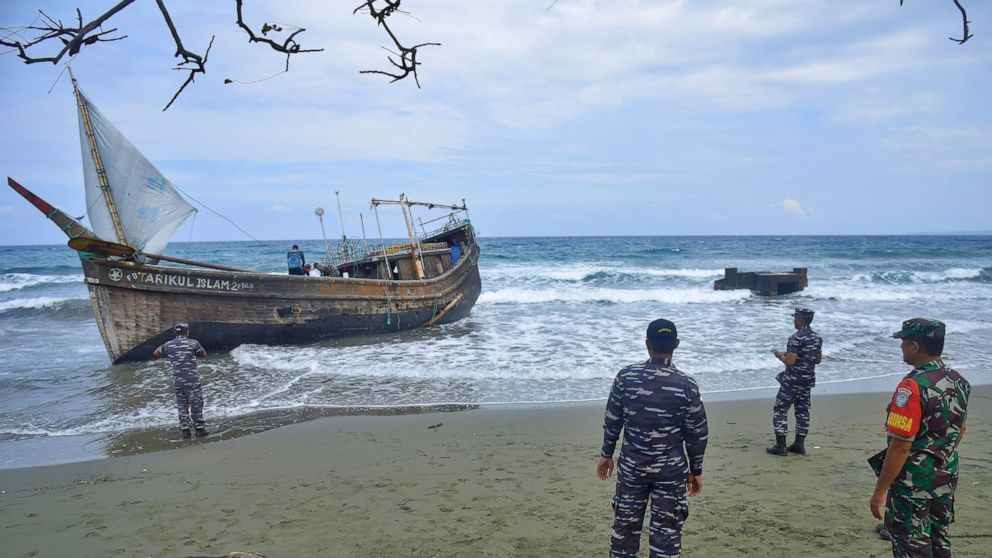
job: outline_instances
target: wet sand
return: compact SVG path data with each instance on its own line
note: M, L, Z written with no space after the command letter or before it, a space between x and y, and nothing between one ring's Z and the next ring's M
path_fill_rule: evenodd
M594 470L601 439L602 403L541 408L511 407L400 416L338 416L299 423L240 438L203 443L194 440L178 449L77 463L0 471L1 556L8 557L63 556L219 556L235 550L259 552L273 558L312 556L605 556L611 521L609 502L614 482L596 480ZM755 400L707 402L712 438L706 455L703 494L692 499L683 542L684 556L887 556L889 543L879 540L866 502L875 480L864 459L885 445L881 426L887 394L819 395L814 390L813 429L807 443L809 456L769 456L771 392L756 393ZM992 388L980 385L972 394L968 434L963 445L956 523L951 528L955 557L986 556L992 537Z

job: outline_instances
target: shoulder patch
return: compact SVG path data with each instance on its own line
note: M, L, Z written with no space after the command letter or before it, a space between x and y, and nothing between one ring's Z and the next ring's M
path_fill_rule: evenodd
M904 408L907 404L912 394L912 390L906 387L900 386L897 390L895 395L894 402L895 406L899 408Z

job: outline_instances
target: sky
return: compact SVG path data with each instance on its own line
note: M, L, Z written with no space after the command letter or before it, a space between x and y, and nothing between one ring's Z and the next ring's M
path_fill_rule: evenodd
M962 34L961 16L950 0L907 1L765 0L406 0L389 22L404 44L442 43L419 50L421 89L411 79L395 82L360 70L387 69L388 37L366 14L352 14L358 1L254 0L245 3L246 17L256 28L265 21L307 28L298 38L303 47L325 50L294 56L284 74L285 56L249 42L235 22L234 0L167 2L186 48L201 52L215 35L206 70L166 112L161 111L185 77L173 70L175 45L154 2L135 2L106 23L128 38L87 47L71 63L80 85L102 112L201 210L176 233L176 240L302 240L322 237L313 209L323 207L329 237L341 234L334 192L339 191L346 234L360 236L360 213L372 230L371 198L408 198L441 203L467 203L480 236L898 234L919 232L992 230L992 1L966 0L974 36L962 46L947 39ZM76 217L86 213L76 110L64 64L24 64L11 52L0 55L0 173L13 178ZM64 243L61 232L10 189L0 188L0 245ZM70 23L78 6L87 20L103 12L117 0L2 0L0 26L13 27L34 22L39 10ZM405 236L399 209L383 207L379 211L386 237Z

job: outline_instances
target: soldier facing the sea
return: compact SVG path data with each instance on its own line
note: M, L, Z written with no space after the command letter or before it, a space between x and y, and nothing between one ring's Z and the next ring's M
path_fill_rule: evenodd
M796 308L793 315L796 331L790 338L785 352L773 351L774 355L787 366L776 378L780 384L773 409L773 427L777 443L766 450L775 455L785 456L789 453L805 454L804 442L809 430L811 401L811 390L815 384L815 367L822 359L822 338L809 327L815 312L808 308ZM794 443L786 447L786 441L788 430L788 411L791 406L795 407L796 435Z
M971 389L969 382L956 371L946 366L941 358L946 326L940 321L922 318L903 321L902 329L891 336L901 339L901 349L904 362L915 367L899 384L889 405L886 426L889 442L874 490L869 502L872 514L878 519L884 519L884 526L891 539L894 557L923 556L938 558L949 558L951 554L948 527L954 520L954 494L958 478L958 447L965 433L968 400Z
M167 356L171 363L173 380L181 430L184 438L191 437L190 427L191 419L197 436L201 437L209 434L205 427L202 390L197 369L197 357L206 357L206 352L197 340L189 338L189 326L185 323L177 323L174 327L177 336L154 350L153 356L157 358Z
M696 496L702 488L702 464L708 437L707 419L696 381L672 365L672 353L679 344L676 326L668 320L660 319L650 323L647 332L646 346L650 357L648 361L623 368L616 377L607 404L604 422L604 440L597 468L597 476L604 481L614 470L613 454L622 429L624 435L613 505L615 516L610 542L610 557L637 556L644 515L649 498L651 502L649 540L651 556L680 556L681 531L688 512L686 493Z

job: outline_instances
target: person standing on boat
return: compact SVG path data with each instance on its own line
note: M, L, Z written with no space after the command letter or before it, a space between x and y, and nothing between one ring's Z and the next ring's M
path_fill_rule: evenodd
M811 390L815 384L815 366L821 362L822 354L822 338L809 327L814 316L814 311L808 308L796 308L793 315L796 332L789 338L786 351L773 351L774 356L787 366L776 378L781 384L774 403L772 422L776 440L775 445L767 448L767 452L775 455L786 456L790 453L805 454L804 442L809 430L811 401ZM796 436L793 444L786 446L788 431L788 409L793 406L796 419Z
M672 353L679 344L676 327L670 320L658 319L648 325L646 345L650 360L623 368L616 376L606 407L604 423L604 440L596 470L599 479L606 480L614 469L613 454L622 429L623 442L618 463L617 481L612 504L615 515L610 541L610 557L637 556L645 511L649 498L652 502L649 534L650 556L679 556L681 552L681 531L688 514L687 494L693 497L701 492L703 459L708 439L708 423L696 380L672 365Z
M197 357L206 357L206 352L198 341L189 337L189 326L185 323L177 323L174 327L177 336L154 350L153 356L159 358L167 356L172 366L172 373L181 430L184 438L191 437L190 427L191 421L197 438L210 434L206 429L203 413L203 399L200 378L197 369Z
M287 257L288 271L289 275L305 275L304 267L306 263L304 253L300 250L298 244L293 244L291 250L287 252Z

